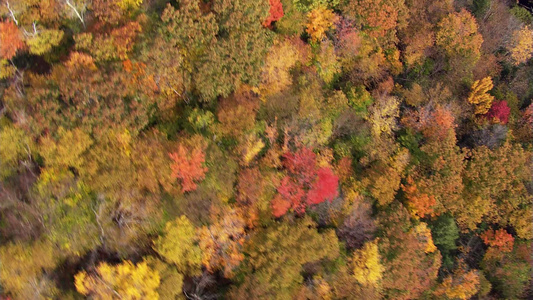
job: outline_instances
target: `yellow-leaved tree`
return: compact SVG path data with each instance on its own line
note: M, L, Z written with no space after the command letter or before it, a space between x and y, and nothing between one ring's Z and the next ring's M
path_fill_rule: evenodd
M384 268L380 261L380 257L377 244L377 240L365 243L362 248L354 252L352 261L353 267L353 271L355 279L360 283L364 285L373 285L377 286L379 282L382 278L382 274L384 270Z
M39 242L41 241L30 244L14 243L8 243L0 248L0 282L2 286L3 293L9 294L15 299L52 299L56 294L57 290L50 276L56 264L56 258L53 252L53 245L47 242Z
M396 128L397 130L397 120L396 120L399 116L399 101L397 97L386 95L381 95L376 101L369 109L369 114L367 118L372 125L372 134L377 137L383 134L386 135L391 135Z
M475 81L471 88L470 94L467 101L475 106L475 115L482 114L486 114L489 110L495 97L487 93L493 88L492 78L488 77L483 78L483 79Z
M420 242L425 245L425 249L424 250L425 253L432 253L436 251L437 249L433 242L431 232L426 223L422 222L420 224L413 228L413 231Z
M198 239L196 234L196 230L192 223L188 220L186 216L183 215L172 222L167 223L164 230L164 234L154 241L154 248L167 262L175 265L179 271L185 274L195 275L200 272L201 261L202 261L201 251L198 245Z
M524 26L524 27L514 32L511 41L511 46L509 50L510 56L514 63L517 65L524 63L532 57L533 53L533 30L528 26Z
M466 271L466 265L464 262L460 262L456 270L454 270L453 274L446 277L443 281L437 288L434 293L435 296L440 297L444 296L448 299L469 299L475 295L478 291L480 287L479 271L475 270Z
M289 87L292 83L292 78L289 72L292 67L300 60L303 60L304 52L306 46L298 40L287 40L275 41L273 46L270 49L265 59L261 74L261 81L259 87L259 91L261 95L261 99L264 101L266 96L275 94Z
M454 12L443 18L437 25L436 40L436 44L440 47L450 56L456 56L456 55L473 58L475 62L480 56L480 48L483 42L483 37L479 34L476 20L472 14L464 9L459 12Z
M333 27L337 17L331 9L327 9L326 7L321 6L314 9L308 13L307 17L308 19L306 31L309 35L313 42L320 42L325 36L326 31Z
M93 299L101 300L116 299L130 300L151 299L155 300L159 299L159 295L156 290L159 286L160 282L160 277L158 272L150 268L146 262L142 262L135 265L131 261L126 261L121 264L112 266L104 262L97 267L94 273L88 273L83 271L75 275L75 285L78 292Z
M120 0L116 2L116 5L124 11L128 10L129 9L135 9L139 8L143 1L144 0Z

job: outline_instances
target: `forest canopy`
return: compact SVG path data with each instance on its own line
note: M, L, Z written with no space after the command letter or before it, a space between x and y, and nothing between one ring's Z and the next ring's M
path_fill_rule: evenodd
M533 213L533 1L489 0L0 0L0 299L397 299L531 299L533 295L532 269Z

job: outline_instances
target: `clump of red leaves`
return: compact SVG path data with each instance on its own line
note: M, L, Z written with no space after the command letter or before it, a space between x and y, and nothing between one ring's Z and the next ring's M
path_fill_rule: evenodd
M277 191L278 193L272 201L272 209L274 217L280 217L288 212L291 208L298 214L303 214L308 206L319 204L327 200L332 201L338 194L338 178L329 167L318 167L316 159L316 155L309 148L303 148L294 153L287 153L283 156L284 160L283 164L288 174L282 179Z

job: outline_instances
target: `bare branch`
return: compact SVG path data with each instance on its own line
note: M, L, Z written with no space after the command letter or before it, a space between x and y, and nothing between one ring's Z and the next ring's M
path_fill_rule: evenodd
M84 27L86 27L85 24L84 19L78 10L74 7L70 1L71 0L65 0L65 2L74 12L78 18L82 23Z
M6 1L6 5L9 12L16 25L18 26L18 21L15 16L13 11L11 9L9 5L9 1Z

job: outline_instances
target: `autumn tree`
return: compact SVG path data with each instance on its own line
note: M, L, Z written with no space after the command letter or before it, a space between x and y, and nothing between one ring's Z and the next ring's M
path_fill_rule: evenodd
M514 241L514 237L510 234L504 229L500 229L496 230L488 230L482 233L480 236L485 244L488 246L493 247L498 249L498 251L505 252L511 252L513 248Z
M497 292L504 297L511 299L518 298L524 294L529 282L532 269L531 264L531 245L528 243L515 244L511 252L501 252L497 251L484 257L480 264L482 269L489 280L493 287L493 291Z
M527 153L521 146L507 143L494 150L491 150L483 145L471 152L469 161L466 167L463 181L465 185L464 198L476 200L467 202L463 209L462 217L459 219L467 218L459 224L467 225L471 228L475 228L475 224L480 222L484 216L489 216L498 222L505 224L514 210L525 204L528 200L525 183L529 181L531 177L531 170L527 166L531 158L531 154ZM510 177L508 174L514 174ZM463 222L469 220L466 224Z
M495 97L487 93L493 88L492 80L489 76L480 80L475 81L471 87L471 91L468 98L467 101L475 106L475 114L486 114L489 110Z
M355 203L350 213L346 217L342 225L338 227L338 233L340 240L344 241L348 249L357 249L372 238L376 230L376 223L371 216L371 205L363 200L360 200Z
M270 28L272 28L272 23L277 21L280 19L284 16L283 6L281 1L279 0L269 0L270 9L269 10L269 14L266 20L264 21L263 22L263 26Z
M131 21L119 27L115 27L108 32L82 33L75 36L76 44L76 49L89 51L96 61L124 60L128 59L128 54L133 48L136 39L142 30L140 22L136 21ZM95 46L96 43L99 46Z
M346 2L342 7L346 15L354 19L357 27L368 33L371 37L380 39L387 43L394 43L396 40L396 31L398 27L402 27L403 20L405 12L405 6L404 1L397 1L381 0L376 2L368 0L358 0L356 1Z
M167 153L176 148L176 144L167 142L160 133L156 131L144 134L136 138L127 130L118 131L108 131L85 155L84 163L79 172L81 179L98 195L93 214L97 215L97 219L105 233L103 237L104 248L123 253L129 253L138 250L136 246L146 247L150 242L148 234L153 233L158 226L162 226L161 221L161 214L160 196L164 192L174 195L181 195L181 189L176 186L170 166L172 162Z
M146 262L141 262L135 265L131 261L126 261L121 264L114 266L104 262L99 264L95 271L90 273L82 271L75 275L75 283L77 291L82 294L95 299L113 299L117 298L122 299L159 299L159 295L156 291L160 283L160 277L158 273L150 268Z
M407 204L409 208L412 215L418 218L422 217L423 218L427 216L429 217L434 215L433 207L436 203L434 196L420 193L417 188L416 185L411 177L407 177L407 185L402 184L402 188L408 201Z
M440 47L450 56L463 56L470 59L475 63L480 56L480 48L483 41L482 37L478 32L478 25L474 17L466 10L464 8L459 12L454 12L449 14L438 23L438 29L436 33L436 44Z
M528 25L514 32L511 39L510 51L510 56L514 64L518 65L526 62L530 59L533 54L533 32Z
M153 270L154 272L159 274L160 278L160 282L159 286L156 291L160 299L180 299L183 295L183 283L184 275L178 271L174 265L166 263L156 258L152 257L145 257L145 260L149 268Z
M89 148L93 143L92 138L84 132L78 128L71 130L65 130L64 128L60 127L56 134L57 138L50 136L46 136L41 139L40 146L40 153L44 159L47 167L59 170L64 170L68 168L74 168L79 171L83 172L83 167L86 163L84 155Z
M262 175L258 168L248 168L241 171L238 176L236 200L238 205L242 211L243 217L246 221L247 226L251 228L257 224L259 220L259 216L260 206L266 184Z
M477 293L480 287L479 271L473 270L468 271L465 263L461 262L458 267L454 270L452 274L446 277L443 281L437 288L434 293L434 295L439 296L444 296L450 299L469 299Z
M428 238L426 230L407 229L411 226L409 223L409 213L399 204L397 203L393 206L394 210L388 215L382 215L380 223L385 235L381 239L379 245L380 253L383 258L383 264L384 268L382 285L386 296L398 299L408 299L417 298L433 284L437 278L437 273L441 263L441 258L438 251L431 251L430 245L433 243Z
M366 242L362 248L357 250L353 254L352 260L353 268L353 272L354 276L358 282L364 285L375 285L377 286L382 278L384 270L378 250L377 240L373 242Z
M221 270L226 278L232 278L235 270L244 258L242 251L242 246L245 240L246 235L245 230L245 221L237 211L232 209L222 211L220 215L214 215L215 223L209 226L204 226L198 230L199 240L199 245L202 252L202 262L209 272L214 272L217 270Z
M399 117L399 99L393 96L385 95L381 95L371 107L369 110L369 114L367 118L372 125L372 131L373 135L377 136L384 135L391 135L394 130L397 129L397 120L395 119Z
M303 42L296 39L286 39L279 41L274 41L274 43L267 54L264 64L262 68L259 90L261 94L261 99L264 100L270 95L280 92L289 87L292 83L293 78L291 76L290 69L296 65L299 60L304 60L305 53L301 53L304 51L298 51L302 48L307 49Z
M172 172L172 177L178 179L181 185L182 192L187 192L195 190L197 186L196 182L205 178L205 172L208 170L203 165L205 161L205 157L201 148L195 147L191 152L187 151L185 147L181 143L178 147L177 152L169 153L169 156L173 162L171 166Z
M237 286L230 292L230 296L235 299L263 298L278 299L285 299L290 298L297 292L299 285L304 281L301 272L304 264L318 261L322 259L332 260L338 256L339 252L337 238L333 230L327 230L319 234L313 221L306 217L294 224L280 223L269 228L261 229L245 244L244 253L246 253L246 259L243 263L242 274L251 274L251 276L236 277L240 280Z
M375 143L367 146L373 148L368 150L368 156L362 159L361 162L367 165L362 182L368 189L369 193L381 207L385 207L393 201L395 196L401 185L401 181L405 169L409 163L410 155L406 148L397 148L390 139L377 137L379 138L375 138Z
M506 101L502 100L502 101L493 102L491 107L490 109L485 116L490 121L498 123L505 124L509 121L509 117L511 110L508 105Z
M334 28L334 24L336 20L336 16L333 11L324 7L317 7L309 12L307 16L308 20L306 31L309 35L313 42L320 42L325 37L325 33L331 28Z
M7 59L11 59L16 55L18 50L22 49L25 45L22 39L22 35L19 30L15 23L11 21L5 21L0 23L0 57Z
M413 112L413 111L406 113L402 119L402 123L412 129L420 133L430 142L432 141L445 139L450 135L454 135L455 123L455 118L450 110L438 105L434 108L430 107L433 105L426 105Z
M38 208L42 216L45 229L43 233L45 237L59 249L62 251L60 257L81 257L91 250L103 244L102 227L99 226L97 217L93 210L97 203L95 194L90 190L88 186L80 181L76 182L73 174L66 170L50 169L43 169L37 182L34 187L35 206Z
M149 100L142 93L136 94L137 90L133 85L127 85L129 75L116 66L112 64L106 72L101 71L91 56L81 52L73 51L67 60L62 63L54 65L50 74L36 75L29 77L29 83L31 87L26 90L30 100L13 109L13 113L19 113L23 111L39 111L43 114L32 114L29 121L32 128L36 133L48 130L54 131L61 127L68 129L78 127L86 133L93 134L95 138L102 136L107 129L114 129L127 127L134 135L148 123L148 112ZM138 99L132 102L127 99Z
M0 269L0 279L4 292L17 299L26 299L30 298L37 299L45 299L57 295L57 290L50 276L52 275L51 271L56 265L56 259L53 247L49 242L36 241L31 244L13 243L4 244L0 249L0 258L2 262Z
M243 87L243 88L229 96L220 100L218 104L217 113L217 117L220 123L215 130L221 133L221 134L233 137L241 137L245 133L252 129L255 122L255 118L259 105L259 100L249 88Z
M285 214L291 208L298 214L303 214L307 206L318 204L327 200L331 200L338 195L338 178L330 168L317 166L316 155L308 148L302 148L294 153L289 152L284 155L284 166L288 173L282 180L277 189L278 193L272 201L272 208L274 216L279 217Z
M199 273L201 262L201 251L198 245L198 238L196 233L196 229L187 218L186 216L182 216L169 223L168 221L165 226L164 233L154 241L154 249L168 262L176 265L177 269L184 274L189 274L194 275Z
M219 95L227 96L243 83L254 85L258 83L263 57L268 49L269 39L266 30L258 20L266 20L269 4L264 0L230 2L218 0L213 3L211 12L203 13L199 7L200 1L195 0L180 1L181 7L177 10L169 5L163 13L162 19L164 23L163 34L176 47L180 48L185 59L186 81L187 86L198 93L205 100L210 100ZM190 37L195 37L191 43ZM225 32L221 35L217 33Z
M7 124L0 127L0 140L3 146L0 149L0 178L2 179L14 174L18 169L21 163L28 162L31 160L32 152L32 148L34 148L34 144L30 137L26 134L24 130L12 124Z

